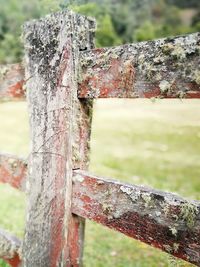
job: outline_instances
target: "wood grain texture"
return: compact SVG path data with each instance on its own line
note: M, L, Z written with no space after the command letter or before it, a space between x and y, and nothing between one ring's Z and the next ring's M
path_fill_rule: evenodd
M25 92L23 87L24 83L24 67L20 64L12 64L8 65L0 65L0 100L8 101L13 100L20 100L25 98Z
M96 28L95 21L86 18L82 17L75 17L74 26L74 32L77 36L76 40L77 42L77 48L74 52L74 68L76 83L76 87L73 104L72 139L72 169L80 169L87 170L89 163L90 142L91 130L92 117L93 105L93 101L85 99L78 99L77 94L78 89L77 85L77 81L79 60L79 54L81 50L86 50L94 48L94 32ZM69 265L75 267L79 267L83 265L82 259L83 255L84 243L84 239L85 219L73 214L70 221L69 232Z
M25 181L27 173L27 166L26 162L22 159L18 157L7 154L0 154L0 183L5 183L9 184L13 187L23 191L25 187Z
M70 220L70 229L69 233L70 249L70 258L72 266L80 266L82 263L82 252L84 237L84 227L85 223L84 219L79 216L96 221L113 229L121 232L131 237L142 241L148 244L199 266L200 265L199 258L200 245L199 241L200 227L200 201L189 201L174 194L163 192L149 188L139 186L129 185L112 180L97 177L79 170L74 170L73 175L72 210L75 215ZM26 164L17 158L18 168L21 166L26 174ZM15 157L9 156L12 161L17 159ZM2 162L7 162L7 156ZM13 169L18 172L17 168Z
M21 242L14 236L1 229L0 230L0 258L4 259L10 266L15 267L19 267L21 262Z
M119 182L98 177L79 171L75 171L73 179L73 198L72 211L79 216L93 220L110 228L162 250L179 258L183 259L200 267L200 201L188 201L174 194L161 192L153 189L140 186L127 185Z
M79 91L78 96L82 98L150 98L154 97L161 98L200 98L200 34L196 33L183 36L139 43L120 46L118 47L96 49L82 52L79 69ZM24 94L23 85L24 81L23 76L23 69L22 64L14 64L9 66L0 66L0 97L8 100L24 98Z
M107 98L111 97L122 98L150 98L154 97L161 98L200 98L200 33L187 35L173 38L168 38L152 41L124 45L115 47L95 49L91 51L86 51L82 52L81 57L79 73L79 98Z
M80 105L77 101L76 63L78 59L79 50L84 50L90 47L90 40L91 36L88 32L88 27L95 23L87 19L70 11L65 11L47 16L46 18L28 23L24 27L24 34L26 53L26 77L33 77L28 80L28 96L31 126L32 146L32 153L29 171L28 188L29 201L27 214L26 231L23 249L23 266L40 267L73 266L71 262L71 248L69 244L69 233L74 223L71 213L72 174L73 164L74 143L75 133L77 133L76 137L79 142L78 132L80 128L77 124L76 118L82 116L76 109Z

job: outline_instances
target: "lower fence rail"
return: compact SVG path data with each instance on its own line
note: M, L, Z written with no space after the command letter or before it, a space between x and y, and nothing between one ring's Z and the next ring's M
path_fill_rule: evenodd
M131 185L95 176L79 170L74 170L73 176L72 212L76 215L95 221L110 228L118 231L130 237L141 241L191 263L200 266L200 201L190 201L171 193L167 193L152 189L147 187ZM25 161L18 158L6 155L0 157L0 181L23 190L22 183L26 178L26 165ZM17 163L16 167L7 176L3 176L7 169L10 170L10 164L7 163L12 161ZM19 176L21 180L16 186L15 180L19 173L24 175ZM4 172L1 171L3 167Z
M27 173L27 165L25 161L25 160L22 159L8 154L1 154L0 152L0 182L3 183L7 183L11 185L13 187L22 190L24 189L25 182L25 178Z
M0 258L1 258L7 262L9 264L14 267L19 267L21 260L21 241L14 236L1 229L0 230Z
M85 218L93 220L110 228L118 231L128 236L146 243L152 246L160 249L179 258L200 266L200 201L189 201L171 193L167 193L145 187L129 185L115 181L94 176L77 170L74 174L74 178L72 207L72 211L76 214Z

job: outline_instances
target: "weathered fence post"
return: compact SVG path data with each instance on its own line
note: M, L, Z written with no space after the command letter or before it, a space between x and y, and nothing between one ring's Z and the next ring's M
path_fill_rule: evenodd
M27 23L24 27L24 35L26 55L26 76L31 128L32 148L29 166L29 178L27 183L28 199L28 205L23 253L23 266L32 267L80 266L81 262L84 225L83 219L71 216L72 178L72 170L80 168L85 169L88 162L88 139L90 135L91 111L91 102L77 100L77 74L79 51L90 49L93 45L93 35L95 22L70 11L64 11L50 15L43 19Z

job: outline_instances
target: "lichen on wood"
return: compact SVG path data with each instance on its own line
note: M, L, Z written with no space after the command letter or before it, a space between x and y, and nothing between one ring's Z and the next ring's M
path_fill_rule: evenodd
M177 98L181 97L190 98L200 98L200 82L199 74L200 56L199 52L200 42L200 32L188 35L145 42L124 45L116 47L95 49L91 51L82 51L79 72L79 97L86 98L105 98L109 97L128 98L150 98L154 97L165 98Z
M3 101L17 100L24 99L25 97L25 93L23 85L24 85L24 68L22 64L11 64L7 65L0 65L0 100Z
M79 51L92 48L94 22L85 17L67 10L58 13L52 14L42 19L26 23L24 27L24 34L26 57L26 63L27 93L29 105L32 144L32 148L29 166L29 177L27 182L28 194L28 206L23 254L23 262L24 266L48 267L53 266L81 266L83 221L71 216L72 170L75 166L85 167L88 157L88 140L90 132L90 122L88 102L78 102L77 95L77 67L79 56ZM70 232L76 233L76 241L72 245Z
M0 258L2 258L6 261L12 266L15 267L19 267L21 260L21 242L19 239L12 235L1 229L0 230Z
M74 171L74 177L80 177L74 180L72 209L75 214L95 221L108 227L121 232L131 237L139 240L189 262L200 266L200 201L190 201L171 193L166 193L146 187L123 184L119 182L99 177L80 171Z
M9 184L15 188L22 190L24 190L25 186L25 182L27 173L27 163L22 159L18 157L6 154L0 154L0 182Z

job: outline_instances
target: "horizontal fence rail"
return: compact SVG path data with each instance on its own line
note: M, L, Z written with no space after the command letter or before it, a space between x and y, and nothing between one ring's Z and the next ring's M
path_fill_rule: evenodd
M171 193L167 193L145 187L130 185L92 175L82 171L75 170L73 173L73 181L72 212L77 215L87 219L93 220L112 229L116 230L128 236L146 243L184 260L200 266L200 201L189 201ZM12 160L17 162L18 166L7 179L3 178L3 172L0 172L0 182L7 182L12 186L16 187L13 181L18 173L24 173L22 180L24 181L26 177L25 169L26 165L23 160L14 157ZM7 167L8 155L3 161L3 155L1 155L1 167L3 162L6 162L5 170ZM23 190L23 187L19 186L18 188ZM12 158L9 155L10 162Z
M24 67L20 64L12 64L8 65L0 65L0 99L7 100L13 100L24 99L25 95L24 86L23 88L24 82Z
M133 98L149 98L153 97L166 98L200 98L200 33L197 33L173 38L160 39L160 40L144 42L133 44L124 45L116 47L95 49L90 51L86 51L82 52L80 60L79 79L79 97L86 98L106 98L110 97Z
M15 267L19 267L21 260L21 241L19 240L14 236L1 229L0 230L0 258L4 259L4 260L12 266Z
M101 48L80 52L79 69L79 85L78 98L150 98L154 97L163 98L200 98L200 33L197 33L173 38L167 38L158 40L107 48ZM24 99L25 95L24 85L27 83L24 80L24 70L22 64L16 64L12 65L0 66L0 99L10 100L13 99Z
M77 215L93 220L110 228L118 231L133 238L137 239L162 250L177 257L200 266L200 202L189 202L178 196L170 193L166 193L144 187L128 185L114 181L101 178L77 171L74 175L72 210Z

